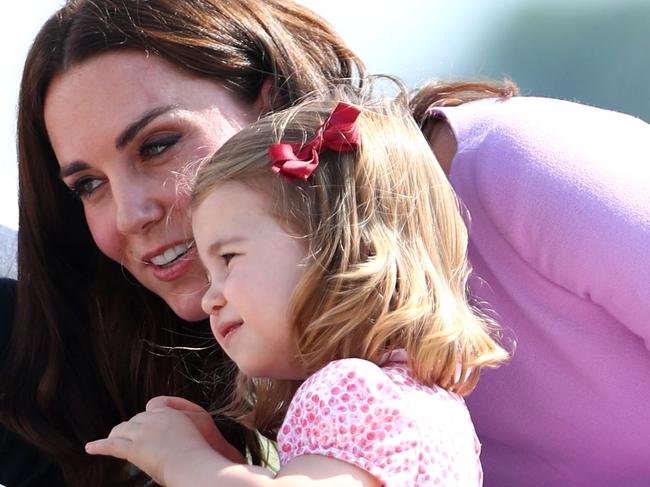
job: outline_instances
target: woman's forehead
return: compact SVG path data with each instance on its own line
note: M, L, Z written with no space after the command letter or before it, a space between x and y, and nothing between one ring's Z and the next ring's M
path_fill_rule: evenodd
M71 135L78 139L86 139L86 143L92 143L92 139L117 139L126 128L149 114L169 110L200 115L207 125L218 123L220 119L240 118L248 109L218 82L190 75L162 58L137 51L120 51L99 55L72 67L53 79L46 94L44 115L48 134L56 152L63 147L72 148Z
M94 99L110 104L123 101L126 109L139 101L146 102L152 99L172 98L182 92L181 87L194 79L172 64L157 56L149 55L139 51L130 50L126 51L111 52L95 56L71 67L53 79L46 94L46 107L54 98L67 104L80 105Z

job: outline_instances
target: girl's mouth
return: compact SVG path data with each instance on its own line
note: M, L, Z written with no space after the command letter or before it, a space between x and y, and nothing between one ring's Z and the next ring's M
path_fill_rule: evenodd
M217 328L219 334L222 338L222 340L226 340L244 323L240 321L229 321L231 322L226 322L219 324Z

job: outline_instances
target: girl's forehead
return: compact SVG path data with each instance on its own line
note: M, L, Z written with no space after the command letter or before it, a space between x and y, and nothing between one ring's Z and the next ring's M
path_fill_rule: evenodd
M264 214L264 204L260 195L245 184L239 182L227 181L209 189L192 211L192 219L193 225L200 225L211 222L216 226L238 222L242 222L247 215Z
M271 234L279 233L286 234L275 217L270 213L267 198L264 192L256 190L241 182L230 181L221 184L209 191L195 207L192 211L192 228L200 252L205 253L217 243L239 240L253 241L258 238L266 239Z

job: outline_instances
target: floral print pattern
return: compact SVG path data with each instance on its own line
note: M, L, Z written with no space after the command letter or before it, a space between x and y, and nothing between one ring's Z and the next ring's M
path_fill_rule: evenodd
M392 361L379 366L361 359L345 359L330 363L305 381L294 396L278 436L280 459L283 465L300 455L320 455L332 457L355 465L374 475L386 486L442 486L475 487L482 485L482 472L479 460L480 447L468 411L462 398L441 388L424 386L413 379L405 363Z

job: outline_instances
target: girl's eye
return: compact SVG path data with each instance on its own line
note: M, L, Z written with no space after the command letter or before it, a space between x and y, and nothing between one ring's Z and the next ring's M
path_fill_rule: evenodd
M81 178L75 182L70 189L74 195L82 199L91 196L98 187L102 184L101 180L94 178Z
M237 255L234 253L225 253L227 254L222 254L221 256L224 260L226 265L229 265L230 261Z
M162 136L151 139L144 143L140 148L139 153L142 158L145 159L156 157L164 152L170 147L176 144L180 138L180 135L176 134L170 134L168 135Z

